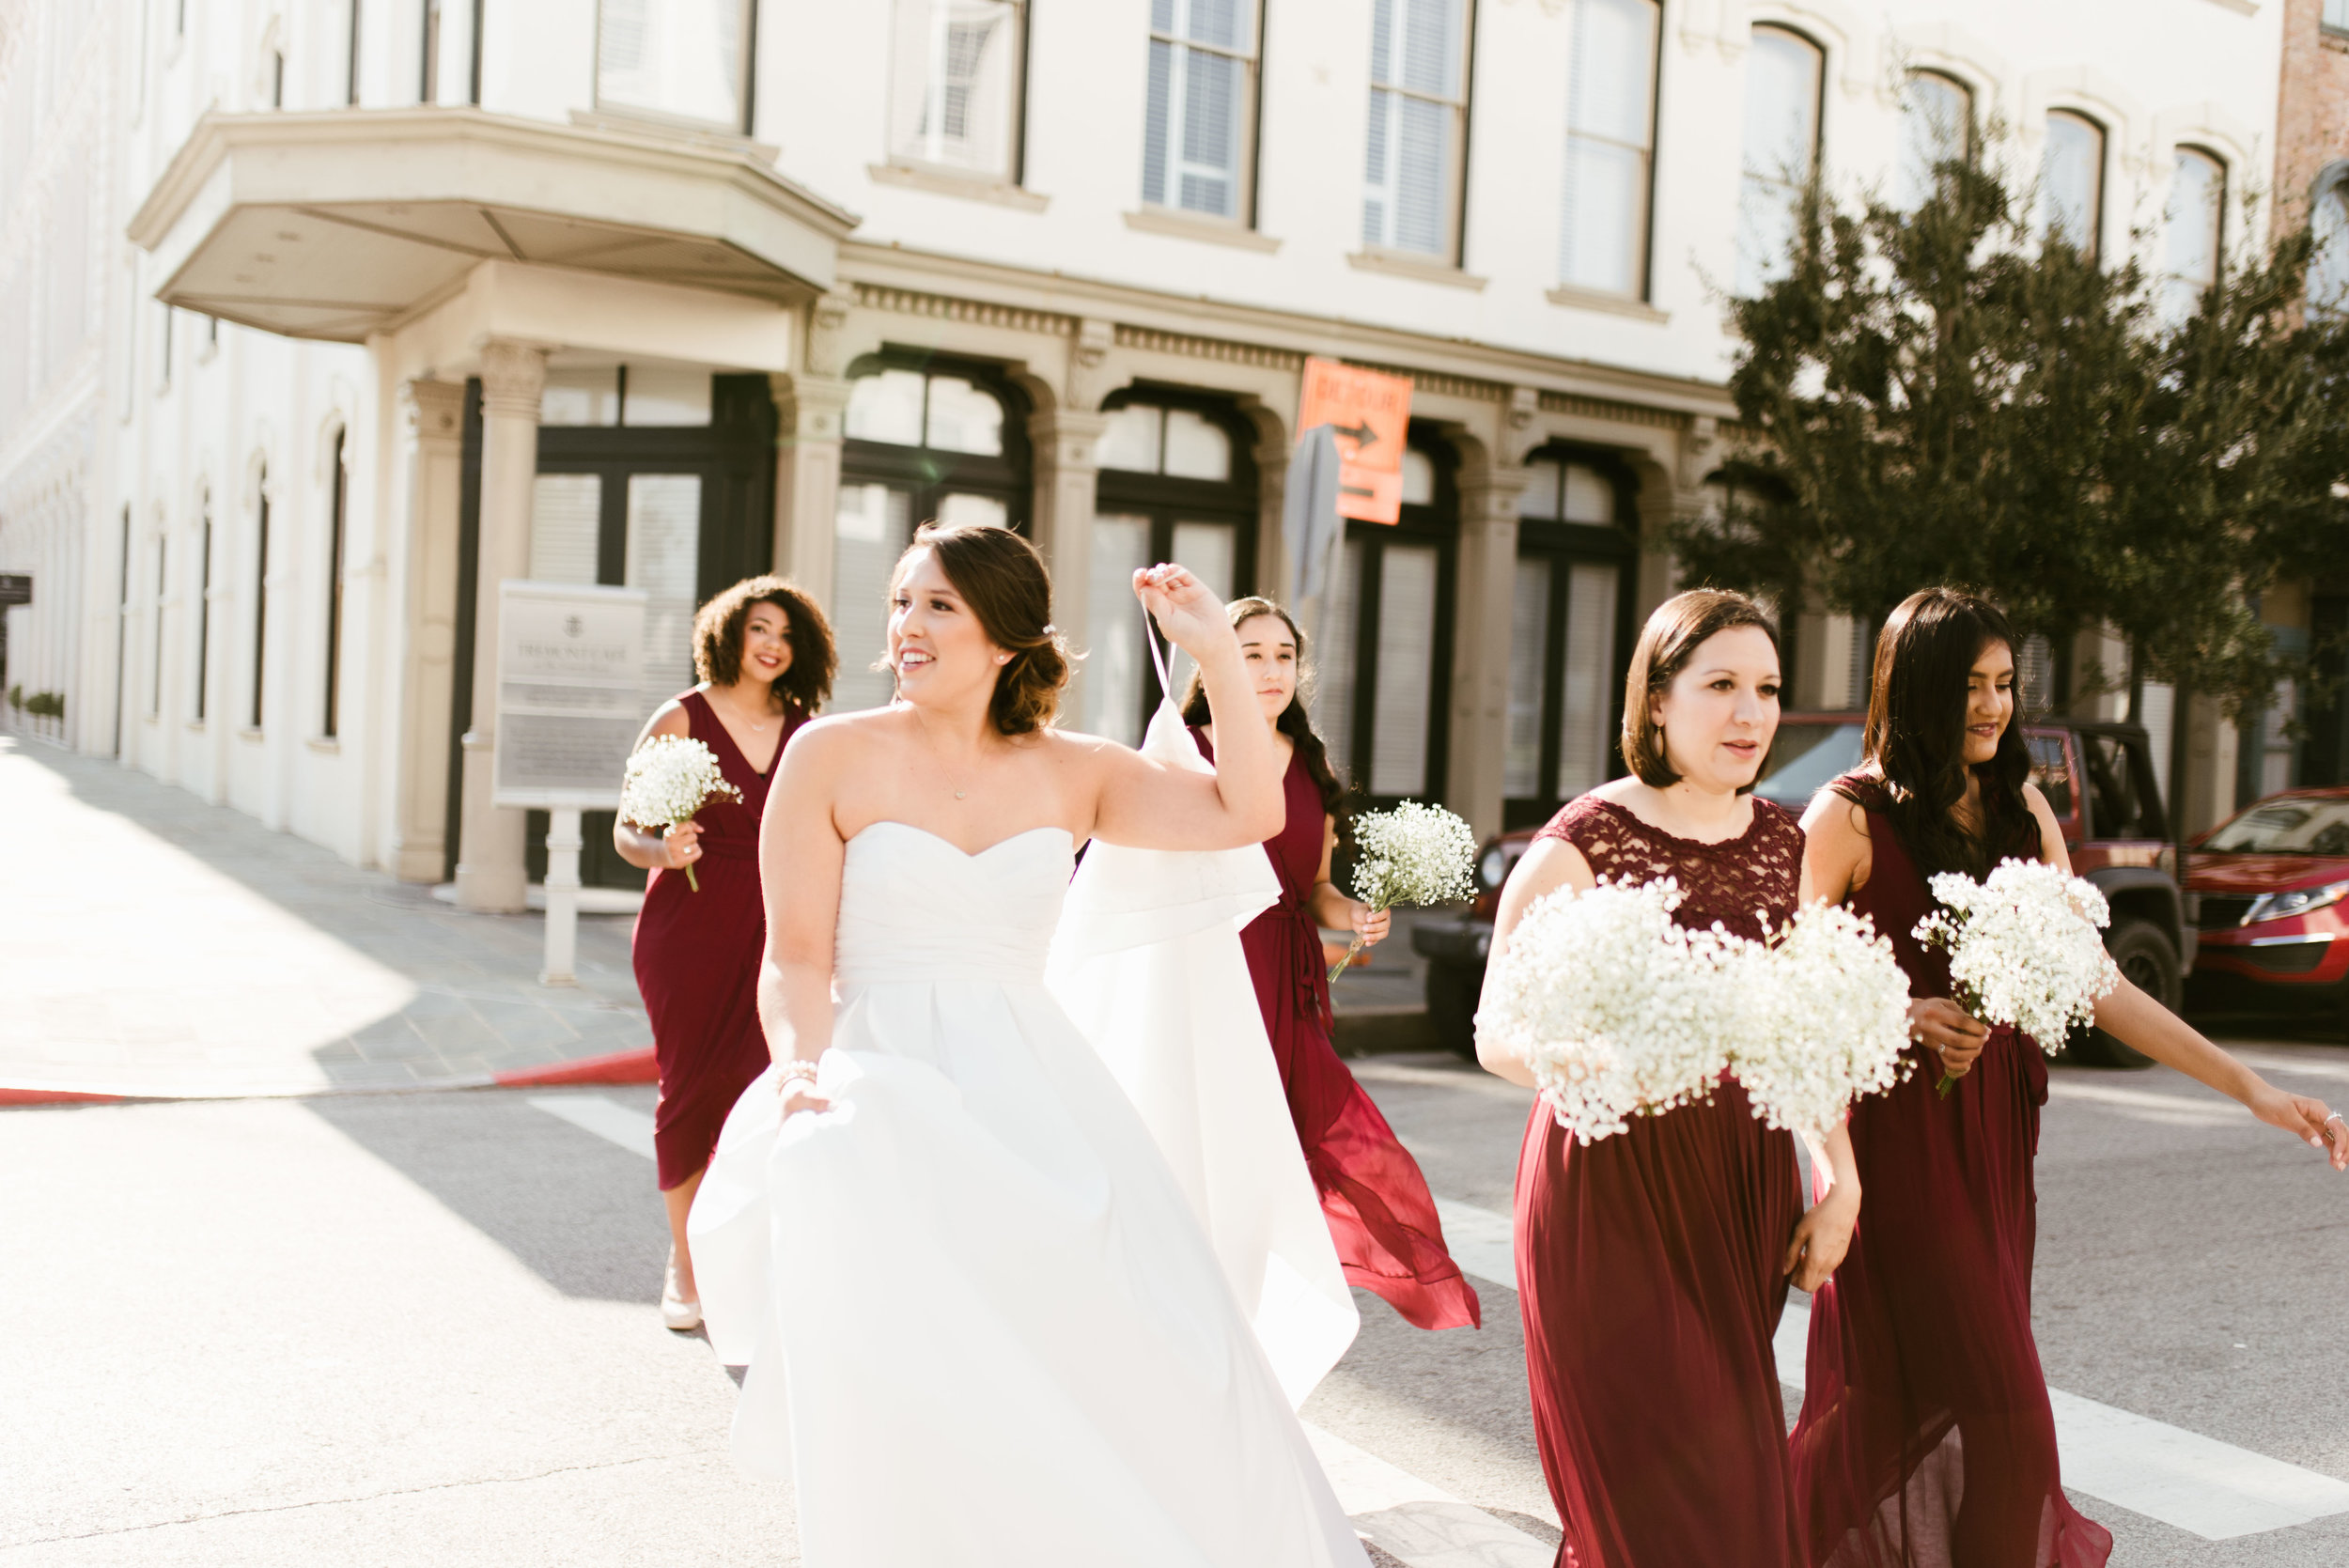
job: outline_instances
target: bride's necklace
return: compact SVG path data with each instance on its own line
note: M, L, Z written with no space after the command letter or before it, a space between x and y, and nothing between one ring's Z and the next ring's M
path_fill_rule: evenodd
M922 728L926 749L931 752L933 761L946 778L956 800L963 800L966 797L966 788L957 781L935 745L925 722Z

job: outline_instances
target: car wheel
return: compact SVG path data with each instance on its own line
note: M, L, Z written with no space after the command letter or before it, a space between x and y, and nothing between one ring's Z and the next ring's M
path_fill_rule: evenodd
M1430 960L1425 972L1424 994L1429 1023L1440 1046L1469 1060L1475 1057L1473 1018L1483 978L1481 970L1440 960Z
M2182 987L2177 956L2170 940L2156 924L2141 919L2125 919L2117 923L2108 934L2106 945L2123 976L2150 997L2173 1011L2178 1005ZM2091 1026L2075 1036L2067 1053L2086 1064L2113 1068L2134 1069L2151 1065L2151 1059L2105 1032Z

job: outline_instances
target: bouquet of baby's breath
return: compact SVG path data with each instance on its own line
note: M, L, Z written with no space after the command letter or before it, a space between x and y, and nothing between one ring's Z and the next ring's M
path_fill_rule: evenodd
M1968 1014L1988 1023L2009 1025L2030 1037L2050 1055L2061 1050L2072 1028L2092 1020L2095 1001L2111 991L2121 977L2098 933L2110 921L2108 904L2095 886L2047 862L2008 858L1981 883L1958 872L1932 876L1929 888L1940 908L1919 923L1913 934L1920 942L1948 951L1956 1001ZM1936 1088L1945 1098L1955 1080L1945 1073Z
M1473 831L1462 818L1443 809L1407 800L1392 810L1362 814L1353 822L1357 851L1353 879L1354 896L1376 912L1400 906L1422 907L1471 898L1475 892L1473 870L1478 844ZM1329 977L1334 982L1364 944L1359 932Z
M1545 1103L1562 1126L1585 1144L1626 1130L1630 1115L1657 1113L1707 1095L1729 1063L1727 1045L1740 1026L1742 980L1750 976L1758 946L1720 930L1690 931L1671 918L1684 897L1674 880L1666 879L1637 886L1604 883L1582 893L1563 889L1535 902L1513 931L1490 979L1476 1028L1530 1064Z
M623 820L644 829L661 830L692 819L710 798L721 794L740 800L740 791L723 779L719 760L706 743L685 737L655 736L646 739L630 756L626 766L618 815ZM684 868L692 891L698 892L698 882L691 863Z
M1753 947L1742 966L1747 1006L1732 1038L1729 1063L1754 1105L1755 1114L1772 1127L1822 1136L1836 1125L1845 1107L1858 1096L1891 1087L1906 1065L1908 983L1887 939L1876 936L1871 921L1840 906L1816 903L1799 910L1770 947Z

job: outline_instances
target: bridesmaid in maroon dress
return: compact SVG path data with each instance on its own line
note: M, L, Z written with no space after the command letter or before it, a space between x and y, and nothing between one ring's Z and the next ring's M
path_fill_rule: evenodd
M774 764L787 739L827 697L836 664L831 630L819 608L785 579L765 575L738 582L703 605L692 627L697 686L657 709L640 739L657 735L689 737L708 746L741 800L715 796L691 821L656 832L615 821L614 844L624 860L649 872L632 944L635 975L653 1027L660 1084L654 1133L658 1172L674 1239L662 1296L663 1320L674 1330L698 1327L700 1312L686 1234L687 1215L724 1119L739 1095L770 1062L755 1004L755 986L764 945L763 902L755 858L760 818ZM698 891L679 873L692 866Z
M1863 768L1821 791L1806 815L1808 879L1818 896L1845 901L1890 939L1912 985L1916 1069L1905 1082L1854 1105L1847 1128L1868 1203L1840 1271L1813 1296L1805 1400L1792 1447L1811 1564L1871 1568L2098 1568L2111 1553L2111 1534L2073 1509L2061 1488L2053 1418L2030 1322L2035 1225L2034 1159L2049 1074L2040 1047L2005 1027L1986 1030L1952 1002L1947 958L1910 935L1933 906L1927 877L1947 869L1980 877L2008 856L2068 863L2055 818L2035 786L2015 718L2015 632L1993 605L1939 588L1910 597L1890 617L1877 643ZM2097 1024L2124 1042L2244 1102L2257 1116L2323 1148L2327 1108L2276 1090L2125 981L2097 1006ZM1946 1101L1933 1092L1945 1070L1959 1080ZM2333 1165L2349 1164L2349 1138L2335 1141Z
M1813 1154L1836 1172L1832 1193L1805 1214L1793 1137L1759 1122L1735 1078L1724 1074L1710 1100L1632 1120L1626 1132L1581 1145L1538 1100L1529 1119L1516 1186L1517 1263L1536 1442L1563 1532L1559 1568L1794 1568L1800 1550L1772 1340L1790 1281L1812 1289L1837 1265L1860 1201L1841 1131ZM1778 727L1780 670L1775 633L1760 609L1740 596L1702 589L1669 600L1651 616L1631 657L1622 748L1634 771L1563 807L1510 875L1496 920L1493 961L1534 898L1561 889L1674 877L1686 895L1677 921L1758 939L1791 918L1801 893L1802 832L1791 814L1750 794ZM1486 1038L1479 1058L1499 1076L1531 1087L1528 1065Z
M1282 887L1279 900L1240 934L1293 1117L1345 1274L1350 1282L1379 1295L1413 1326L1430 1330L1480 1325L1479 1299L1447 1251L1434 1203L1421 1170L1333 1049L1329 986L1319 932L1324 927L1355 930L1370 945L1388 935L1390 917L1341 894L1330 878L1342 791L1299 693L1301 638L1289 614L1268 598L1247 597L1227 606L1264 717L1289 755L1284 781L1286 825L1264 846ZM1215 753L1205 692L1194 674L1181 706L1200 751L1211 760Z

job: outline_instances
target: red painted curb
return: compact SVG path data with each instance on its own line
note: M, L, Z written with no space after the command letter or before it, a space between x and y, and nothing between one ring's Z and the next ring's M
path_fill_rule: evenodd
M516 1087L581 1084L631 1084L658 1082L658 1068L654 1048L649 1047L593 1058L494 1073L493 1079L498 1086Z
M120 1103L126 1096L93 1092L21 1089L0 1087L0 1105L25 1105L54 1103Z

